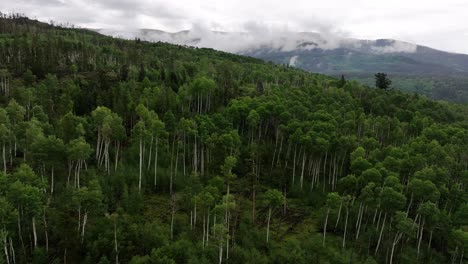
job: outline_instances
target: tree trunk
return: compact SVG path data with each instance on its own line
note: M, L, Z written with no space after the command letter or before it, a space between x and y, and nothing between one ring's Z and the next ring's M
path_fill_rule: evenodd
M421 228L419 237L418 242L417 251L417 255L419 258L420 248L420 247L423 235L424 226L425 222L425 218L423 218Z
M46 209L44 208L43 218L44 224L45 241L46 245L46 251L47 253L49 249L48 232L48 227L46 217Z
M6 163L7 165L6 158L5 143L3 143L2 155L3 159L4 174L6 175L7 168Z
M387 213L384 214L383 222L380 234L379 233L379 237L378 242L376 247L375 252L374 254L376 255L378 251L380 245L383 232L385 225L386 217Z
M142 182L142 173L143 159L143 155L142 150L143 152L143 145L142 140L140 137L139 150L139 186L139 192L141 192Z
M326 169L327 163L328 153L328 149L325 154L325 156L323 168L323 181L322 190L325 191L326 183Z
M175 211L176 210L172 209L171 216L171 221L170 232L171 240L173 240L173 233L174 221L174 217Z
M229 258L229 221L227 227L226 243L226 260L230 259Z
M219 262L217 263L221 264L222 262L223 251L223 247L222 242L220 242L219 249Z
M268 217L267 228L266 241L268 244L269 240L269 231L270 225L271 213L272 209L270 205L269 210Z
M98 134L96 146L96 160L98 167L99 165L101 156L100 152L101 154L101 146L102 142L100 129L98 127Z
M193 210L191 210L190 213L190 230L193 230Z
M392 244L392 246L390 258L390 264L394 263L393 262L394 251L395 247L398 243L402 236L402 234L401 233L397 233L395 236L394 240Z
M252 222L255 223L256 207L256 191L253 185L252 201Z
M156 136L156 146L155 150L154 167L154 185L156 188L157 184L157 169L158 153L158 139Z
M341 200L339 209L337 219L335 226L334 230L335 228L335 231L338 226L339 221L340 219L341 213L343 202L342 200Z
M114 170L117 171L119 156L120 146L120 142L118 141L117 140L116 144L115 159Z
M9 238L10 250L10 254L13 261L12 260L13 264L16 264L16 260L14 246L13 242L11 237Z
M364 211L366 207L361 205L363 204L361 203L360 202L359 214L358 212L358 217L356 225L356 230L357 228L356 235L356 241L359 237L360 231L362 220L362 216L363 218Z
M346 237L347 229L348 222L349 210L348 206L346 206L346 216L345 223L344 234L343 238L342 247L345 248Z
M203 216L203 224L202 239L202 247L204 250L205 246L205 240L206 224L206 218L204 214Z
M78 224L77 229L78 235L80 235L81 225L81 206L79 206L78 209Z
M172 196L173 192L173 162L174 150L175 138L175 134L172 142L172 146L170 162L170 193Z
M194 227L196 227L197 217L197 206L196 201L195 199L194 206Z
M228 208L229 198L230 186L228 182L227 187L226 203L225 214L225 223L228 223Z
M431 245L433 233L433 229L432 231L431 229L430 234L428 245L428 250L432 249L431 248Z
M329 214L330 212L330 208L328 208L327 211L324 225L323 232L323 240L322 244L323 246L325 245L326 233L328 221Z
M55 193L54 192L54 166L52 166L51 171L51 194Z
M22 248L24 255L26 255L26 252L23 238L22 234L21 223L21 211L19 206L18 211L18 234L21 242Z
M410 201L407 208L406 215L409 215L409 211L411 207L413 199L413 193L411 193Z
M115 263L118 264L119 262L118 246L117 237L117 232L116 227L117 223L115 221L114 226L114 248L116 256L115 257Z
M150 143L150 148L148 157L147 166L147 171L149 171L151 166L152 155L152 151L154 138L152 135Z
M208 210L207 222L206 233L206 246L208 246L209 240L209 235L210 219L210 214Z
M198 169L197 168L198 163L197 158L197 138L195 135L194 142L193 159L193 171L196 173Z
M303 184L304 172L306 157L305 149L303 153L303 158L302 167L300 181L300 187L301 191L303 188Z
M34 244L34 248L38 247L37 246L37 235L36 228L35 217L32 217L32 224L33 230Z
M8 252L7 242L7 238L5 232L3 233L4 237L3 238L4 250L6 261L7 264L10 264L10 258Z
M295 172L296 168L295 170L296 164L296 157L297 145L296 145L294 150L293 165L293 175L292 182L293 186L295 182Z
M86 209L84 214L83 221L81 235L81 243L83 243L84 242L85 230L87 222L88 213Z
M186 144L187 146L186 141L185 131L184 133L183 149L183 175L185 178L186 174Z
M178 166L179 152L179 142L177 143L176 152L176 158L175 162L174 175L174 179L177 179L178 170Z

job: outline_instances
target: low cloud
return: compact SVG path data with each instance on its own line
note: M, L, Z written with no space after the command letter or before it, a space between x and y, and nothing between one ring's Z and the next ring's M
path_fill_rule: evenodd
M296 62L297 62L298 57L297 55L292 57L291 57L288 64L290 64L288 65L294 67L296 66Z
M250 21L243 24L241 31L233 32L213 31L209 26L202 23L193 24L190 30L171 33L158 30L144 29L123 30L103 29L98 31L101 33L130 39L137 38L149 41L158 41L191 46L211 48L224 51L236 53L240 53L252 51L259 48L268 49L272 51L292 51L297 49L308 50L318 48L326 50L329 49L335 49L347 43L353 42L352 40L326 32L296 32L289 29L285 26L272 26L256 22Z
M405 42L399 41L393 41L391 44L383 46L373 46L372 45L371 50L376 53L413 53L417 51L417 45Z
M359 46L358 41L354 41L349 37L370 38L394 38L451 51L466 52L467 29L464 23L468 2L459 0L448 0L440 4L433 1L421 8L419 4L398 0L391 7L382 9L376 1L354 1L334 0L313 2L304 0L293 0L286 3L280 0L263 1L259 0L218 1L214 0L180 0L174 1L160 0L11 0L0 1L0 12L18 12L43 21L53 20L59 23L70 23L79 27L103 29L103 33L130 38L142 35L139 29L151 28L174 32L185 29L190 31L182 35L157 33L146 31L142 38L154 41L158 40L201 47L208 47L231 52L239 52L259 47L268 47L273 50L289 51L297 48L304 49L333 49L339 47ZM414 52L415 48L404 43L396 43L374 48L375 53L404 52ZM218 31L228 31L232 34L222 34Z
M158 30L145 29L123 30L115 30L107 29L99 30L100 33L130 39L139 38L143 40L156 42L157 41L189 46L209 48L228 52L244 54L246 53L253 54L258 50L262 52L287 52L299 50L305 51L315 49L330 50L340 48L347 48L353 50L364 50L382 54L387 53L412 53L417 51L417 45L399 41L389 40L359 40L347 37L345 33L341 34L332 32L329 30L323 32L319 31L311 32L296 32L291 30L285 26L270 26L265 24L254 22L248 22L243 25L242 31L234 32L213 31L209 26L202 23L193 24L190 30L171 33ZM290 64L294 65L297 58L293 57Z

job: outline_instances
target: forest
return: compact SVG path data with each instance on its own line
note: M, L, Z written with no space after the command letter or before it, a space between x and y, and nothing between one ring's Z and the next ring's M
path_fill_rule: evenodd
M114 38L71 26L42 23L19 14L10 15L0 14L0 263L130 263L134 264L175 263L468 263L468 106L429 99L421 95L371 88L356 81L343 80L214 50Z

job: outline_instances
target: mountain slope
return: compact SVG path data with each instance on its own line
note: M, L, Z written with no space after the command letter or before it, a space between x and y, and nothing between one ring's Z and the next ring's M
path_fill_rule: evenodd
M89 31L48 25L19 16L0 18L0 209L1 263L122 263L141 264L164 263L356 263L463 263L467 262L467 223L468 106L434 101L418 95L368 88L355 81L340 81L334 78L243 56L213 50L108 37Z
M463 103L468 103L468 55L451 53L437 50L427 47L400 41L383 39L373 41L342 38L334 36L325 36L315 33L304 32L300 33L280 32L235 33L215 32L195 28L194 30L174 33L147 29L130 32L116 32L105 30L97 30L101 33L132 38L139 38L151 41L159 41L199 47L207 47L254 57L273 62L292 66L309 71L337 76L344 74L348 78L360 80L373 87L373 75L377 72L386 72L394 80L395 88L406 91L422 93L430 97ZM421 83L430 88L424 91L420 89Z

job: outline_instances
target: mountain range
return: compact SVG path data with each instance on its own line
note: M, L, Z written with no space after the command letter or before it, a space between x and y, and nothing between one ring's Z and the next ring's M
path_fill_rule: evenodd
M386 72L393 81L394 87L405 91L421 93L435 99L442 99L462 103L468 102L468 55L447 52L416 44L390 39L366 40L340 37L335 35L310 32L278 32L257 30L253 32L228 32L214 31L195 27L194 29L171 33L159 30L147 29L142 29L130 31L102 29L95 29L98 33L132 39L137 38L149 41L157 41L189 46L209 48L250 56L273 62L303 69L309 71L336 76L345 75L346 78L358 80L373 87L373 75L377 72Z

